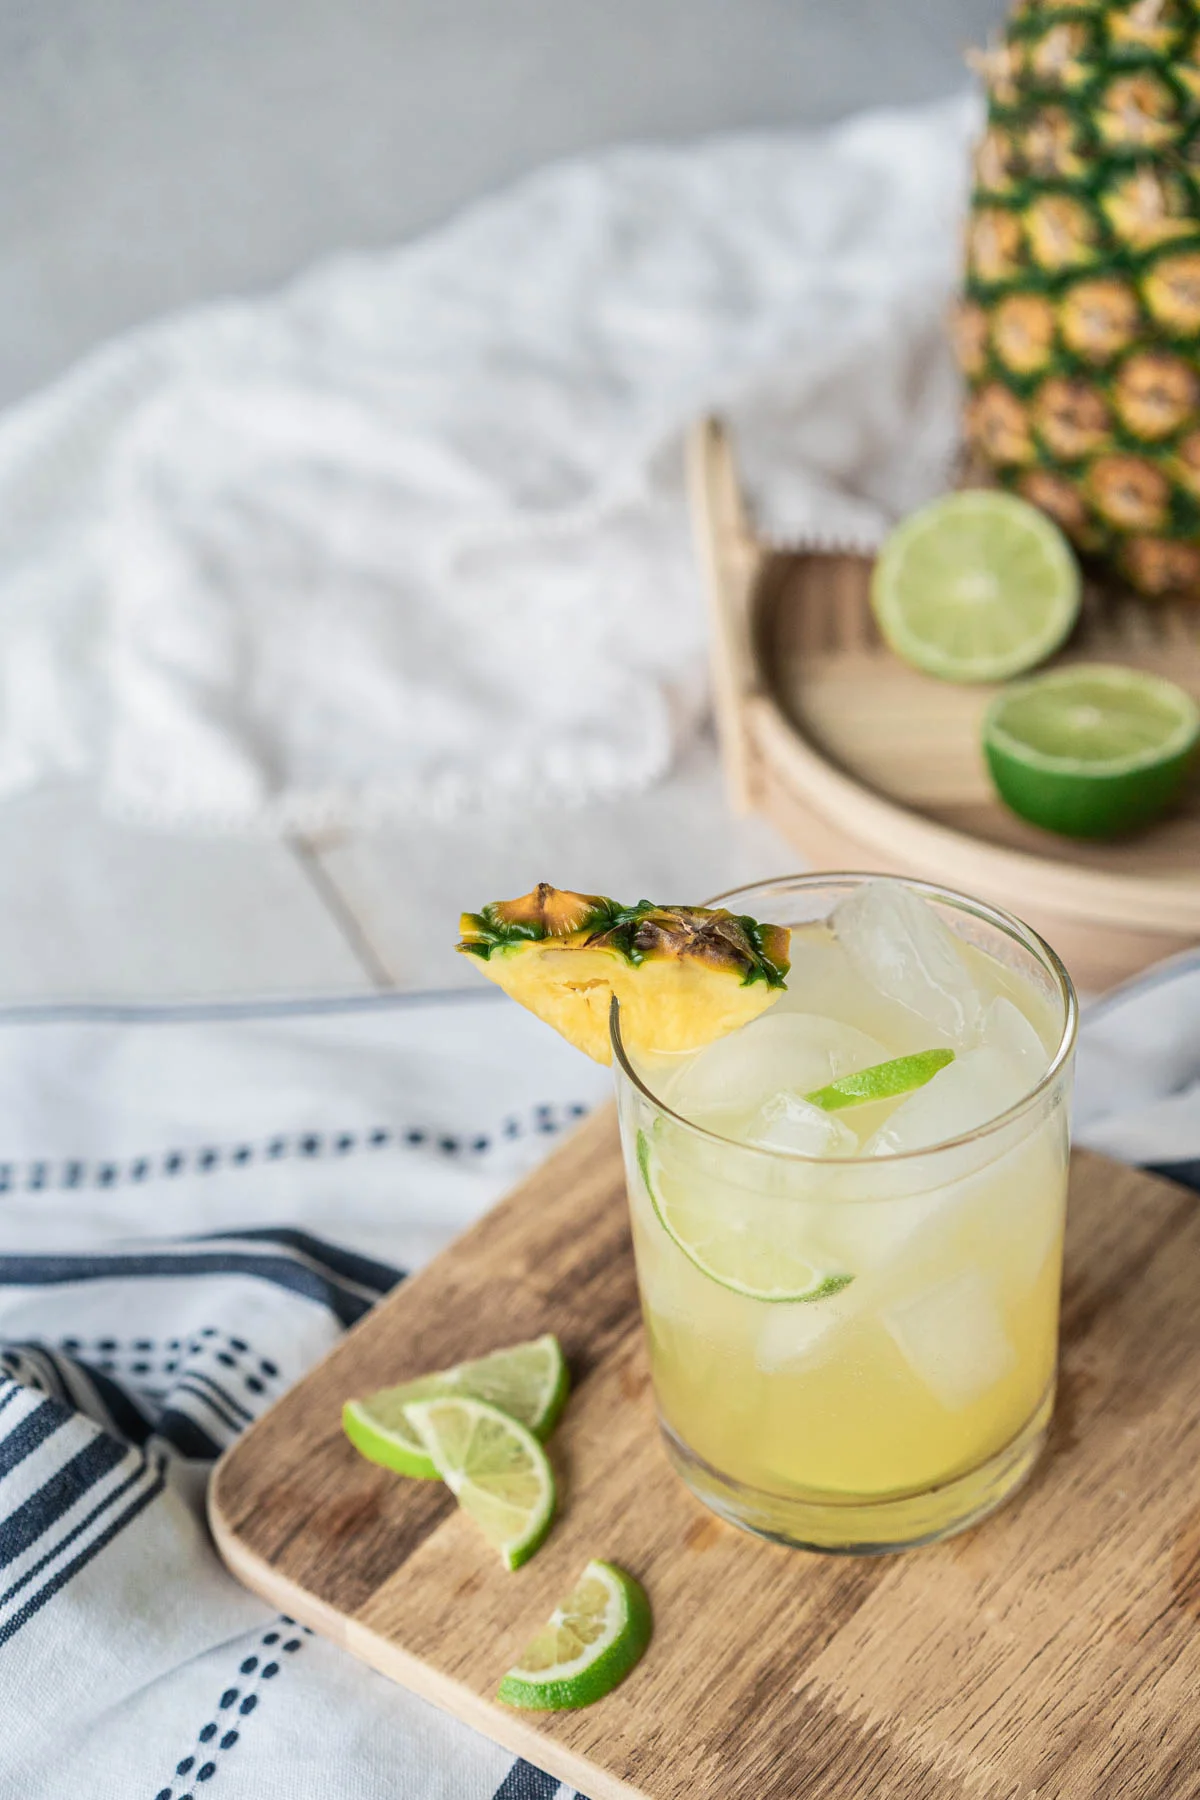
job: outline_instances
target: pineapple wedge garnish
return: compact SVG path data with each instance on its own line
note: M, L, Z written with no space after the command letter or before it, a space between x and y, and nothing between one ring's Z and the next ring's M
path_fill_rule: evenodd
M568 892L543 883L517 900L491 903L461 917L459 951L478 959L483 974L599 1063L611 1063L610 1005L617 996L622 1041L632 1054L664 1054L697 1049L744 1025L771 1005L783 990L789 966L789 930L720 909L639 903L625 907L606 897Z

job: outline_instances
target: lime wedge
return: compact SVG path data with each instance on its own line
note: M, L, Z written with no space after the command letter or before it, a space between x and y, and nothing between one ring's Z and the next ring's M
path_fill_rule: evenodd
M984 716L983 745L990 771L1001 797L1015 813L1048 830L1079 837L1109 837L1149 823L1165 811L1182 791L1200 733L1200 708L1176 685L1133 669L1098 664L1074 666L1046 673L1001 693Z
M655 1164L648 1136L639 1131L637 1142L638 1162L646 1190L660 1224L682 1252L711 1280L748 1297L773 1302L817 1301L837 1293L851 1282L854 1276L819 1266L805 1240L804 1210L787 1201L750 1200L736 1189L716 1183L671 1182Z
M968 683L1002 680L1033 667L1051 654L1068 636L1079 613L1080 571L1065 537L1047 516L1012 494L980 489L946 495L909 516L887 538L875 564L871 587L871 604L884 639L897 654L922 671L949 681Z
M349 1439L365 1457L406 1476L434 1480L439 1475L408 1422L404 1409L410 1402L454 1393L488 1401L530 1428L544 1442L557 1422L569 1390L569 1378L558 1340L550 1334L377 1392L344 1403L342 1424Z
M590 1561L580 1581L504 1677L498 1689L498 1700L522 1709L559 1710L583 1707L605 1696L626 1677L644 1653L652 1633L651 1611L645 1591L633 1577L611 1563Z
M933 1049L882 1062L841 1078L804 1096L809 1102L828 1112L867 1102L893 1098L919 1088L954 1060L954 1051L947 1049Z
M437 1472L510 1570L520 1567L535 1553L549 1532L555 1512L556 1492L552 1469L538 1441L526 1427L490 1403L464 1396L447 1395L408 1403L407 1418Z

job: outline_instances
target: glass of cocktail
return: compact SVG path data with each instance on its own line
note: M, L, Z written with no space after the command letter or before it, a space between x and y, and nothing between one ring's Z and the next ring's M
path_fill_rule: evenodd
M726 1519L779 1541L821 1550L863 1553L914 1546L958 1531L997 1507L1029 1474L1046 1436L1054 1390L1077 1001L1062 962L1034 932L1001 910L930 884L817 874L744 888L712 904L792 929L788 990L760 1017L697 1052L636 1058L622 1042L619 1004L613 1002L612 1037L638 1276L653 1380L668 1455L695 1495Z

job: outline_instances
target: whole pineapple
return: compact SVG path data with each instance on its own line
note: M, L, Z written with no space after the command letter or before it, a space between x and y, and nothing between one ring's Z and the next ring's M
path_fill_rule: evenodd
M969 388L966 425L969 442L1000 478L1054 517L1083 551L1100 554L1143 593L1200 598L1200 4L1195 0L1094 0L1090 4L1019 0L1002 42L976 59L988 90L988 121L976 154L964 294L955 319L956 351Z

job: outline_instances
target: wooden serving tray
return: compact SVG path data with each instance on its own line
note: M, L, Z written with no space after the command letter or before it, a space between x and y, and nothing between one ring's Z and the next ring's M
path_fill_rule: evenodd
M1180 812L1132 838L1109 844L1087 844L1049 834L1018 819L995 797L980 749L980 721L995 688L950 685L910 668L887 649L876 628L868 600L870 557L773 548L756 538L748 519L727 437L711 419L694 428L688 448L693 520L713 610L713 678L723 757L734 807L765 813L817 869L869 868L933 879L1006 905L1045 934L1084 988L1104 987L1200 939L1200 778ZM1107 661L1133 665L1172 679L1200 698L1200 607L1152 603L1087 584L1081 622L1058 662Z
M670 1470L659 1446L641 1341L615 1122L607 1110L433 1264L383 1302L224 1456L211 1482L211 1526L230 1569L272 1603L595 1800L1070 1800L1183 1800L1200 1794L1200 1306L1200 1211L1191 1192L1089 1154L1075 1158L1068 1239L1062 1387L1049 1450L1026 1489L984 1525L942 1546L875 1560L792 1553L727 1527L695 1503ZM398 1479L357 1457L338 1427L344 1397L553 1328L562 1338L576 1388L550 1450L561 1484L561 1516L545 1548L518 1574L507 1574L440 1486ZM593 1555L622 1562L648 1586L657 1628L644 1664L606 1700L578 1714L517 1714L493 1702L496 1681Z

